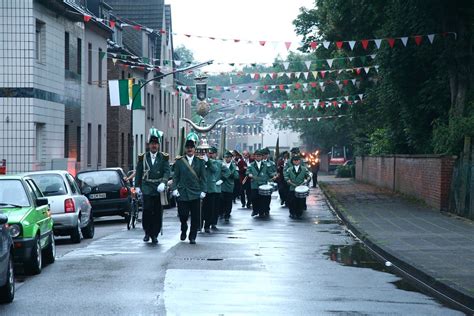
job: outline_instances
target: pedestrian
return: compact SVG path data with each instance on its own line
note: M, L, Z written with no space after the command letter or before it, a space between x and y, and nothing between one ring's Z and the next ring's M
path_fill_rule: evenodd
M241 198L242 208L251 208L252 201L251 184L247 176L246 172L253 160L250 159L250 153L245 149L242 154L242 158L238 165L239 172L241 184L241 191L240 196Z
M282 206L286 204L286 199L289 189L289 187L287 183L284 178L284 172L288 162L289 155L290 154L286 151L281 154L281 155L277 163L278 181L278 189L280 198L280 202Z
M291 158L293 167L288 168L286 173L285 178L289 186L289 191L287 199L288 206L289 208L290 218L300 218L305 207L305 198L297 198L295 194L295 188L306 183L310 177L309 171L306 167L301 165L301 158L299 155L295 155Z
M229 222L230 217L232 209L232 202L234 187L234 180L239 178L238 170L235 164L232 160L232 153L228 150L224 155L224 160L223 165L226 170L222 172L221 178L223 181L221 188L222 193L223 203L224 216L225 222Z
M238 202L236 200L241 194L241 186L240 177L236 177L238 178L234 179L234 189L233 202L234 204ZM233 159L234 165L236 166L238 173L239 171L239 166L238 168L239 163L242 158L242 155L236 150L234 150L232 154L233 154Z
M259 187L262 185L267 185L269 181L273 179L275 175L271 170L262 160L263 154L261 150L257 150L254 154L256 160L252 162L246 173L248 177L251 181L251 188L253 211L251 216L259 215L261 217L269 215L270 209L271 195L259 195Z
M320 163L319 158L316 158L315 162L312 164L310 168L312 173L312 187L315 188L318 182L317 178L320 167Z
M217 157L217 148L211 147L208 152L208 155L202 155L205 162L206 178L206 186L207 190L205 198L203 199L202 210L202 224L206 233L211 233L210 229L217 230L218 213L220 205L221 183L222 185L221 175L223 166L222 165L222 161L216 159Z
M148 142L149 150L147 153L139 155L136 170L135 180L138 194L142 193L143 199L143 211L142 224L145 234L143 241L147 242L151 239L152 243L158 243L158 235L162 229L163 209L160 198L160 193L165 191L166 184L170 175L169 154L158 151L161 143L162 133L155 128L150 128L149 133Z
M200 227L201 218L200 213L201 200L205 198L206 194L206 179L205 162L202 158L195 156L195 151L196 143L191 139L187 139L185 143L185 156L181 156L177 157L174 167L173 184L173 194L179 201L179 214L181 225L181 233L180 238L183 242L187 236L188 225L187 222L191 215L191 226L189 234L189 240L190 244L195 244L197 233Z

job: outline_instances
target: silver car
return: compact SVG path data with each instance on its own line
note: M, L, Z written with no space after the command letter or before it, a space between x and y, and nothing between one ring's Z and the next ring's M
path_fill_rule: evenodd
M57 171L44 171L29 173L28 176L32 178L49 201L51 211L54 225L53 229L55 235L63 236L70 235L72 243L80 243L82 238L93 238L94 234L94 224L91 205L87 197L83 195L72 175L65 171L59 170Z

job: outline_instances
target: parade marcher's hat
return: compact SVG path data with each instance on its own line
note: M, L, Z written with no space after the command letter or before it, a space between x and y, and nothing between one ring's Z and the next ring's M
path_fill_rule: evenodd
M156 128L153 127L149 129L148 142L148 143L155 142L159 144L161 144L161 139L163 135L163 132L156 129Z
M291 160L291 161L300 160L301 160L301 157L298 155L296 155L292 157Z
M199 136L193 131L192 131L188 133L186 137L186 141L189 140L191 140L196 143L199 141Z
M185 144L185 148L194 148L196 147L195 143L196 142L190 139L189 139L187 140L186 140Z
M233 157L233 156L232 152L228 151L227 150L224 154L224 157Z
M258 156L262 156L263 155L262 150L256 150L254 153L255 156L260 155Z
M300 151L299 147L293 147L290 152L294 154L299 153L300 153Z
M263 148L261 151L263 156L264 155L269 155L270 153L270 151L268 147Z
M216 147L213 146L209 148L209 153L217 153L217 151L218 151Z
M238 157L242 157L242 156L239 151L235 150L234 149L233 154Z

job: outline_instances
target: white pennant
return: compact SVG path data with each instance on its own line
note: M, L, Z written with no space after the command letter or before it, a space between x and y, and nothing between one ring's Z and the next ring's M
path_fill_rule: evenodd
M115 65L117 61L117 59L116 58L112 58L113 64Z
M346 96L344 97L346 101L349 101L349 96Z
M295 72L295 78L298 79L299 79L299 78L301 74L301 72Z
M289 64L291 63L287 62L283 62L284 69L287 70L288 70Z
M312 74L315 80L317 78L318 72L316 71L312 71Z
M338 86L340 84L340 80L337 80L335 81Z
M355 45L356 41L349 41L349 43L351 50L353 50Z
M306 80L308 79L309 72L303 72L303 74Z
M306 88L307 88L308 84L309 83L303 83L303 87Z
M381 45L381 41L383 40L380 39L375 39L374 41L376 45L377 49L379 49Z
M356 84L356 79L351 79L353 85L355 86Z
M262 79L266 77L267 75L267 73L262 73L259 75L263 78Z
M252 88L251 93L252 95L256 95L255 94L257 90L253 90Z
M374 58L375 60L376 54L372 54L370 56L373 60Z
M317 118L318 123L321 119L321 117L317 117Z
M306 87L304 87L303 90L304 92L308 92L308 88Z
M402 37L400 38L404 46L406 46L407 45L408 37Z
M428 38L431 44L432 44L434 40L435 34L430 34L426 36L428 37Z
M358 95L361 101L363 98L363 94L360 94Z
M311 65L311 61L305 61L305 64L308 70L309 70Z
M328 49L330 44L330 42L328 41L324 41L323 44L324 48Z
M340 103L338 103L338 107L341 108L342 104Z
M175 62L176 66L180 66L182 62L183 61L175 60Z
M376 65L374 68L375 68L378 74L379 71L379 65Z
M288 94L290 94L291 89L285 89L285 92Z
M255 73L251 73L250 75L251 79L255 79L256 74Z
M332 68L332 66L334 59L328 59L326 60L330 68Z
M321 91L324 92L325 90L325 86L321 86Z
M343 86L342 84L338 84L338 87L340 91L342 90Z
M358 80L356 83L356 87L359 88L360 87L360 83Z
M364 69L367 75L369 73L370 69L370 67L364 67Z
M274 89L276 88L276 85L271 85L271 88Z
M288 72L284 74L287 76L290 80L291 78L291 72Z
M349 61L353 62L351 61L355 58L353 57L349 57Z
M319 82L320 87L323 87L324 86L324 82Z

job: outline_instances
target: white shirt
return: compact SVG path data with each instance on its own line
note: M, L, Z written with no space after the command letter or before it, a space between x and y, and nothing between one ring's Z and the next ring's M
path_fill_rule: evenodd
M256 163L259 170L261 167L261 165L262 161L256 161Z
M192 165L193 160L194 156L194 155L190 157L186 155L186 157L188 161L189 165Z
M248 167L250 164L248 159L244 159L244 161Z
M228 163L224 162L224 165L228 168L230 168L231 162Z
M300 166L298 165L293 166L295 167L296 172L300 172L299 171Z
M150 152L150 155L152 164L156 163L155 162L155 158L156 160L157 153L154 153Z

